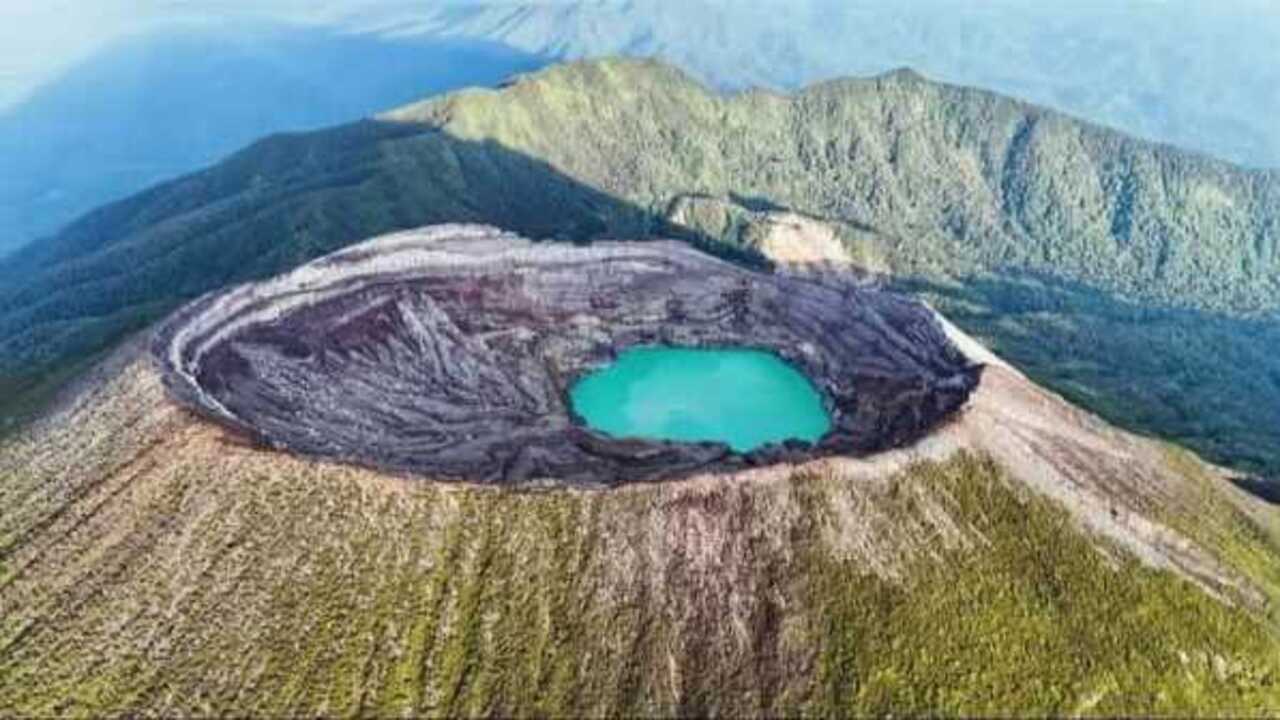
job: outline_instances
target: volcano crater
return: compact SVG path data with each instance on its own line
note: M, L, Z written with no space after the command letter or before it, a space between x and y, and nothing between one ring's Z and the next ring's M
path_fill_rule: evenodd
M437 479L509 486L613 486L836 455L861 456L897 447L919 438L962 406L977 384L980 369L951 344L932 311L914 300L866 286L850 276L756 272L719 260L677 241L598 242L585 246L530 241L492 227L450 225L397 233L355 245L272 279L206 295L178 311L157 330L152 347L170 392L184 405L275 448ZM608 364L626 349L653 345L696 348L749 348L774 352L806 375L819 391L831 419L830 429L815 442L785 441L739 454L720 442L691 443L612 437L589 428L572 410L568 391L579 378Z

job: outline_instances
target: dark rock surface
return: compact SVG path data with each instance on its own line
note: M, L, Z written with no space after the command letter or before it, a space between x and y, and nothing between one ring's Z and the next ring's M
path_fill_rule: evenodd
M965 403L981 372L949 343L931 311L912 300L835 278L756 273L712 258L678 242L596 243L588 247L532 242L492 228L454 225L432 227L378 238L310 263L280 277L205 296L177 312L158 332L153 345L169 388L182 403L275 447L434 478L504 485L608 486L824 456L869 454L914 441ZM718 443L674 443L609 437L585 427L568 409L567 390L579 376L606 364L627 347L649 344L751 347L772 350L802 369L818 386L832 415L833 429L815 445L790 441L741 455Z

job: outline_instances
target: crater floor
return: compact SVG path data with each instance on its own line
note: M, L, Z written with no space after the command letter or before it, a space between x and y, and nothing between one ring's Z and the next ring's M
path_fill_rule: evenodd
M953 346L930 310L912 300L860 285L853 279L758 273L715 259L678 242L599 242L586 247L530 241L489 227L449 225L420 229L369 240L269 280L205 296L178 312L157 332L153 348L171 392L184 404L278 448L439 479L507 485L552 484L608 486L834 455L865 455L910 443L965 403L981 371ZM787 442L740 454L719 443L679 443L609 437L585 426L571 411L567 392L577 378L610 362L626 348L657 344L693 347L748 347L775 351L814 381L831 415L832 429L816 443Z

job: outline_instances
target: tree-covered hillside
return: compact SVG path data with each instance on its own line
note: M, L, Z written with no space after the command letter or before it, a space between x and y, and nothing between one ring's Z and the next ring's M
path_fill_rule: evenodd
M782 207L838 223L851 250L926 292L958 320L1041 379L1124 425L1175 437L1215 457L1260 470L1280 470L1280 440L1272 439L1280 400L1280 361L1272 351L1280 276L1280 177L1134 139L990 93L932 83L910 72L826 83L791 96L759 91L721 97L665 64L613 60L557 66L495 91L466 91L395 111L379 120L327 131L267 139L207 171L159 187L86 216L51 241L0 264L0 370L13 408L41 393L41 381L193 295L233 281L269 274L381 231L431 222L480 220L544 238L637 237L677 233L707 241L714 230L676 227L666 219L672 206L691 194ZM1223 357L1249 360L1231 374L1219 371ZM1146 312L1161 309L1179 319L1152 324ZM1030 274L1049 279L1040 286L1009 285Z

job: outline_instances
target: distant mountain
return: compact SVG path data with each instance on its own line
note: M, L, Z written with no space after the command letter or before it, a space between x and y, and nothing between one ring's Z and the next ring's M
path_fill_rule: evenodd
M669 65L612 60L568 65L524 77L500 90L468 90L405 107L373 121L261 141L212 168L96 210L51 239L0 263L0 388L11 418L89 356L164 314L182 300L234 281L270 275L373 234L435 222L485 222L536 237L566 238L678 236L749 258L742 221L753 208L783 208L834 224L854 259L930 299L1037 379L1123 426L1170 437L1247 470L1280 471L1280 327L1280 173L1249 170L1123 135L990 93L930 82L911 72L821 84L791 96L763 91L723 98Z
M349 121L431 94L464 86L494 84L509 75L542 64L535 56L480 39L392 39L292 26L218 27L171 29L123 41L77 67L0 117L0 254L55 231L76 216L96 206L210 164L259 137L276 131L312 129Z
M380 19L367 29L394 34L485 38L534 53L573 59L615 54L661 57L722 88L765 87L792 89L831 77L875 74L906 64L942 81L991 89L1052 107L1147 138L1197 149L1249 166L1280 167L1280 62L1275 61L1280 34L1280 15L1274 3L1245 0L1210 4L1196 0L1101 3L1040 3L1021 0L917 0L902 2L858 2L846 0L607 0L583 3L480 1L424 13L421 9Z

